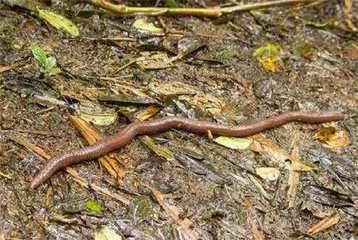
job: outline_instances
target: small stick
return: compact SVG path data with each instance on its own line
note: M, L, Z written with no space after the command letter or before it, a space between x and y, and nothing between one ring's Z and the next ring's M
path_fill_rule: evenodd
M207 8L177 8L155 7L133 7L127 6L123 4L119 5L113 4L107 1L103 0L86 0L86 2L94 6L103 8L115 13L116 13L120 16L134 16L140 14L160 16L163 15L184 15L191 16L214 17L219 17L223 14L226 14L241 11L247 11L251 10L283 6L294 5L305 3L311 3L311 4L316 2L321 3L325 2L330 0L276 0L263 2L259 2L227 7L219 8L221 7Z

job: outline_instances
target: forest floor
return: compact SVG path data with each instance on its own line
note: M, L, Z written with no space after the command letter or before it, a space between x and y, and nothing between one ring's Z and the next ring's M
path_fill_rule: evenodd
M31 7L10 6L0 3L0 239L87 239L112 234L110 239L358 239L358 124L358 1L326 1L316 6L308 5L286 6L223 15L217 18L190 16L147 16L121 17L94 12L92 6L72 1L53 1L52 6L39 7L68 18L80 31L76 38L66 31L57 30ZM49 157L88 145L87 139L112 135L131 122L175 115L237 125L291 111L315 112L328 110L343 111L345 120L323 124L310 124L294 122L242 139L224 139L231 144L239 142L237 150L221 145L217 136L193 134L180 130L172 130L136 138L126 146L100 159L80 163L60 171L34 190L29 189L29 184ZM170 1L181 7L219 6L223 2L203 0L199 1ZM41 64L41 50L47 55L42 60L50 65ZM142 1L142 6L150 6L150 1ZM139 5L134 1L128 1L128 5Z

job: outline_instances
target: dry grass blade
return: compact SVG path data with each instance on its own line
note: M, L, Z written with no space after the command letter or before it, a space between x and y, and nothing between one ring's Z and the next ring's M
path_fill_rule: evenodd
M309 229L307 231L308 234L315 234L319 232L321 232L331 227L339 222L340 218L340 216L338 212L336 212L329 216L329 217L322 220Z
M49 155L42 149L26 140L25 138L21 138L21 139L17 137L9 135L8 138L17 143L23 146L33 152L39 155L47 160L50 158L50 155Z
M29 142L25 139L23 138L21 139L14 136L8 136L8 138L25 147L31 151L41 156L47 160L50 159L50 155L47 154L44 150L33 144ZM66 167L66 172L70 174L73 178L73 180L82 186L88 188L88 182L84 179L78 175L77 171L70 167Z
M77 128L83 137L85 137L89 144L91 145L98 141L98 140L102 139L102 136L95 131L96 130L92 128L90 124L89 124L83 120L73 116L70 116L69 119L73 125ZM114 159L108 155L99 158L99 162L103 165L112 176L117 179L122 178L125 174L125 172L121 170Z
M289 174L288 185L289 187L287 193L287 199L289 207L293 207L294 206L296 197L298 193L298 189L300 180L300 172L294 171L291 170Z
M255 211L255 209L249 199L247 198L243 195L241 195L241 199L245 206L246 206L249 213L248 216L248 222L250 225L250 230L253 234L254 235L254 239L259 240L264 240L265 238L263 232L259 230L258 226L256 225L259 225L257 215Z
M198 229L193 229L193 224L188 218L182 219L179 218L180 211L176 206L167 204L164 199L166 196L158 190L153 186L147 183L142 183L142 185L150 189L160 205L161 205L167 214L176 222L180 225L183 232L188 238L188 239L193 240L206 239L206 238L205 234Z
M127 195L114 193L111 193L108 189L102 188L94 184L91 184L90 186L93 190L102 195L110 197L115 199L125 204L125 205L129 205L130 201L131 201L131 197Z
M0 73L16 68L21 66L25 65L25 62L23 61L18 61L9 65L5 66L0 65Z
M74 169L70 167L66 167L66 172L70 174L73 178L73 180L83 187L88 188L89 184L87 180L79 176L78 172Z

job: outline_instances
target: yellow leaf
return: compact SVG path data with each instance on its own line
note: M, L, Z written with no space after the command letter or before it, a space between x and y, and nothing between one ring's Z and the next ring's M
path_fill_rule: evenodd
M154 143L154 142L150 137L146 136L141 136L140 139L143 143L159 156L164 158L168 161L173 163L179 167L182 167L181 163L177 160L176 159L174 154L170 149L166 147L160 146Z
M216 138L215 137L214 142L215 142L228 148L233 149L241 149L241 150L245 149L249 147L252 141L250 138L242 138L234 137L220 136Z
M78 108L77 114L81 119L99 126L108 126L112 124L116 121L118 116L116 110L114 109L104 107L100 105L98 105L89 101L82 101Z
M138 29L148 31L154 33L161 33L164 31L162 30L164 29L155 27L153 23L147 22L147 20L145 19L138 19L133 23L133 27Z
M314 137L319 140L323 142L325 147L332 148L342 148L348 145L349 143L349 139L348 132L344 130L339 130L333 126L328 126L320 129L316 131Z
M278 72L279 70L277 65L277 61L281 60L282 51L279 45L277 44L271 44L269 43L255 50L254 54L253 54L256 58L263 66L266 69L273 72Z
M40 17L44 19L50 24L57 29L60 30L64 29L65 30L75 37L79 36L79 31L75 24L71 21L65 17L63 16L47 10L42 10L38 8L39 13Z

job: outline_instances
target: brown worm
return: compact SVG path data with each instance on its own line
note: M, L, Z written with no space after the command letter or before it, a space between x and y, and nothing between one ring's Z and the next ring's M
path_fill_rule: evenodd
M173 128L185 130L189 132L205 134L209 131L214 134L220 135L241 137L255 134L278 126L289 122L296 121L308 123L321 123L325 122L343 120L344 116L341 112L335 111L327 111L316 113L290 112L278 115L264 120L258 121L254 123L236 126L228 125L207 121L194 120L182 117L165 117L149 121L132 123L128 125L116 134L110 137L104 138L93 145L77 150L70 151L66 153L56 155L47 162L33 180L30 185L32 189L38 186L47 180L57 171L67 166L102 156L109 152L127 145L136 135L151 134L167 130Z

